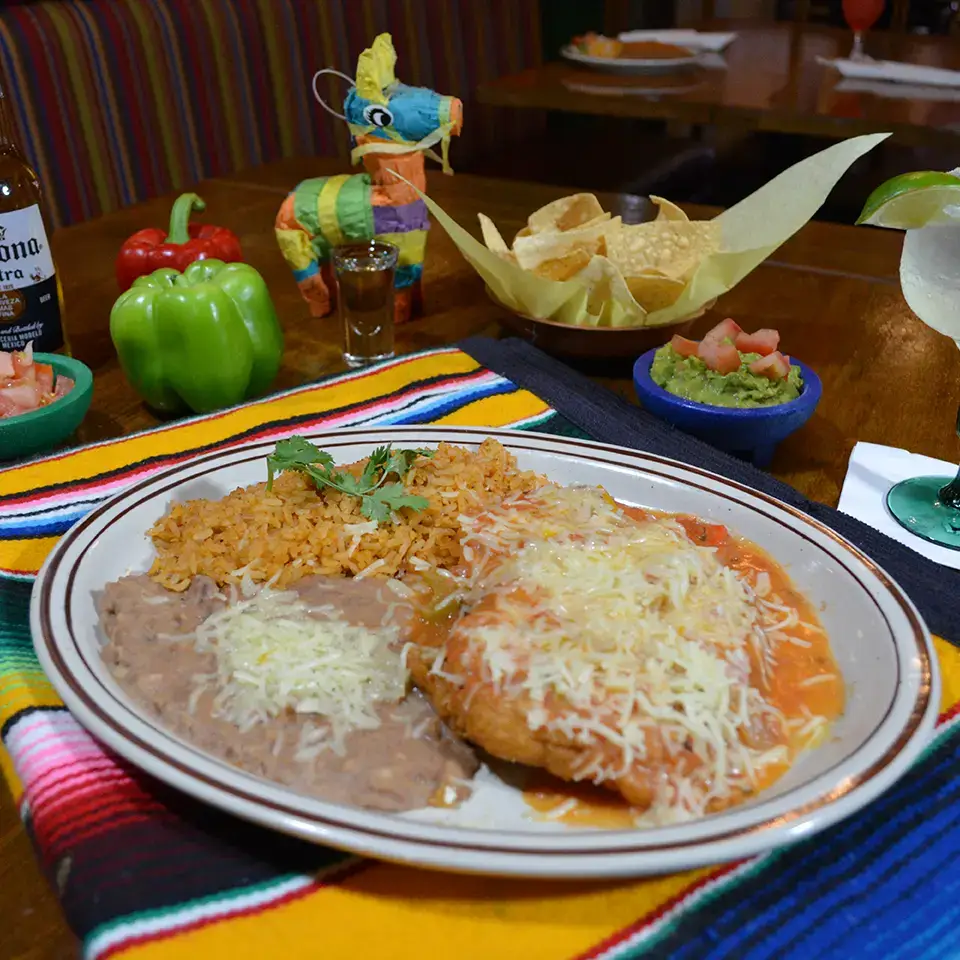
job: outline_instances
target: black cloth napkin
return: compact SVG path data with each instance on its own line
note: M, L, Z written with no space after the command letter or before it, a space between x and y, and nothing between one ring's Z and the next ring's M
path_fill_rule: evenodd
M910 596L932 631L960 647L960 572L935 563L857 519L803 496L796 489L755 467L690 436L628 402L522 340L473 337L459 343L460 348L486 367L539 396L571 423L593 439L679 460L737 481L772 496L807 513L856 545L889 573Z

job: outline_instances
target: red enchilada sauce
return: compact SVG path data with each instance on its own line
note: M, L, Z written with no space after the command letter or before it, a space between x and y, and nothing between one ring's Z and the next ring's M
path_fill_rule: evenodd
M829 641L810 602L795 589L785 572L768 554L751 541L732 536L725 526L707 523L691 515L673 514L622 505L625 514L640 521L669 517L676 520L695 544L716 548L719 562L747 575L750 582L755 583L757 574L766 573L770 582L770 595L777 595L781 603L797 612L799 623L780 631L798 642L778 645L776 666L770 673L768 685L761 686L767 700L781 711L787 724L787 742L792 757L789 763L767 765L758 780L756 791L764 790L786 773L798 753L804 746L803 726L810 716L822 716L832 722L842 713L844 705L844 683L829 646ZM633 811L620 796L592 784L566 782L543 774L534 785L524 791L525 803L542 819L578 826L607 829L632 829L641 811Z

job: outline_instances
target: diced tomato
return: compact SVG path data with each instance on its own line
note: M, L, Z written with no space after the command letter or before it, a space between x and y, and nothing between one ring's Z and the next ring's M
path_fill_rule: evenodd
M13 385L5 387L0 393L6 407L12 409L14 413L22 413L36 409L40 404L41 397L34 383L15 381Z
M741 334L742 330L738 324L731 318L726 318L709 331L704 337L704 341L721 342L728 338L732 343L736 341L737 336Z
M681 525L689 538L699 545L717 547L726 543L729 538L729 531L724 525L706 523L695 516L683 514L677 514L676 519Z
M728 340L710 340L706 338L700 342L698 349L698 355L708 368L724 375L738 370L741 364L740 355L736 347Z
M5 399L6 389L0 392L0 419L21 414L23 410L11 400Z
M33 367L32 360L28 363L25 359L23 354L15 351L12 355L15 379L22 379L30 376Z
M674 351L682 357L687 358L697 356L698 348L699 344L698 341L688 339L678 335L674 335L671 340L670 344Z
M12 353L12 358L15 378L34 378L33 369L33 358L32 343L28 343L24 351Z
M32 368L35 372L37 386L41 394L48 394L53 392L54 384L54 375L52 366L41 363L35 363Z
M776 351L778 347L780 336L777 330L771 329L761 329L751 333L742 332L736 336L735 342L739 351L746 353L758 353L764 356L768 356Z
M24 351L8 353L0 351L0 418L17 416L37 409L67 395L76 385L70 377L55 377L53 367L48 364L34 362L32 343L28 343Z
M764 356L750 364L750 372L767 377L772 380L783 380L789 375L790 367L789 358L782 355L778 350L768 356Z

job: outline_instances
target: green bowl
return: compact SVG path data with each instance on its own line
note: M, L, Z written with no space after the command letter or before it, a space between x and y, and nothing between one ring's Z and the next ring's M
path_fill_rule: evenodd
M68 395L40 409L10 418L0 418L0 461L19 459L56 447L68 438L82 422L90 406L93 392L93 375L89 368L78 360L57 354L34 353L35 361L52 365L56 377L63 375L75 380L75 387Z

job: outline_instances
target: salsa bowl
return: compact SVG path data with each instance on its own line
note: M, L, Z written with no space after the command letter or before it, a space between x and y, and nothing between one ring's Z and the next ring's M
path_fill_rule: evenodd
M89 410L93 393L93 375L89 368L79 360L58 354L34 353L35 361L51 365L56 376L65 376L74 380L75 386L68 394L43 407L14 417L0 419L0 461L19 459L54 448L64 441L77 429Z

